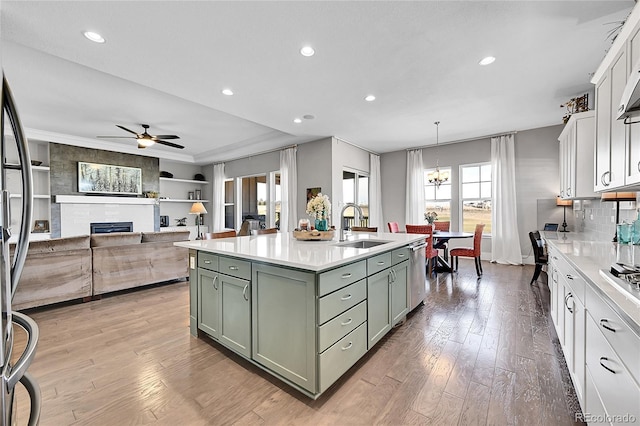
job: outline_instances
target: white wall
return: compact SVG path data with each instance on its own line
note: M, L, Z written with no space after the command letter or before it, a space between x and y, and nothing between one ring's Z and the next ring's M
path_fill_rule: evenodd
M297 170L298 178L297 182L298 190L297 200L298 204L298 216L295 221L302 218L309 218L305 211L307 202L307 188L313 188L320 187L323 194L329 195L331 201L334 201L333 193L332 174L332 138L326 138L320 140L299 145L297 149Z
M370 167L369 152L348 143L337 138L333 138L332 145L332 183L333 191L331 195L332 207L332 213L331 224L339 228L339 217L341 209L344 205L343 198L343 172L346 168L351 171L356 171L368 175Z
M558 125L518 132L515 136L516 180L516 204L522 253L526 255L530 252L528 232L538 228L537 199L555 199L559 189L559 149L557 139L564 125ZM459 175L459 165L491 161L490 138L485 138L472 141L427 148L423 149L423 160L425 168L434 168L438 158L441 167L451 167L451 178L454 183L452 187L452 209L451 230L459 230ZM402 229L405 225L406 150L382 154L381 162L383 211L385 221L397 221ZM486 239L483 243L483 252L490 252L490 242Z

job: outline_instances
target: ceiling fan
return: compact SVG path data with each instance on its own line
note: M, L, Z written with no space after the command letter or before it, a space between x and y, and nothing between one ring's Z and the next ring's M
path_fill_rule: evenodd
M163 139L179 139L179 136L175 135L152 135L147 132L150 126L146 124L141 124L144 130L144 133L138 133L120 125L115 125L119 128L135 135L135 137L123 136L97 136L97 138L134 138L137 140L139 149L143 149L156 143L180 149L184 149L184 146L167 141Z

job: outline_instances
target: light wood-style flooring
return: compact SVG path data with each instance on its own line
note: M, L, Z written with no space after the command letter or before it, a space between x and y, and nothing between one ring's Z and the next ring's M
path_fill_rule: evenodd
M29 371L38 379L43 395L41 425L126 425L130 424L195 425L242 424L354 425L359 424L406 425L568 425L575 424L566 394L570 386L563 378L562 362L551 340L556 338L548 312L548 291L545 283L529 286L534 267L501 266L483 262L484 276L478 281L472 261L461 260L459 274L441 274L429 284L426 303L409 316L405 324L394 329L332 388L314 402L219 345L189 335L187 282L181 282L110 296L97 301L26 312L39 324L41 335L37 356ZM18 386L18 424L25 424L28 407L26 392Z

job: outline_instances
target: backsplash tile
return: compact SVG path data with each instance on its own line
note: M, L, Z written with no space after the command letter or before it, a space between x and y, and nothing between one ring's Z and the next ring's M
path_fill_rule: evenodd
M600 200L582 200L581 210L574 210L574 221L577 232L586 232L594 234L599 239L605 241L613 239L616 229L616 224L611 222L611 217L615 217L616 213L616 202L603 202ZM627 202L621 203L620 216L619 214L620 222L625 221L631 223L637 218L637 213L636 208L638 203L637 202Z

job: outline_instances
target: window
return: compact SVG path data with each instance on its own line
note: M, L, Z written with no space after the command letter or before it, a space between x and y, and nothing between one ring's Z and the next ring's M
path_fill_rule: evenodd
M351 207L346 209L344 215L345 223L342 228L349 229L353 226L368 226L369 177L355 172L347 171L343 171L343 203L356 203L362 210L364 217L358 217L359 213Z
M451 180L445 181L438 187L433 183L428 183L428 174L436 170L435 169L425 169L424 173L425 191L425 212L430 212L435 211L438 215L437 219L440 221L451 221ZM451 177L451 168L440 168L441 173L446 172Z
M461 183L462 226L463 232L474 232L476 223L485 223L484 234L491 234L492 203L491 192L491 167L490 163L477 164L462 166L460 167Z
M225 180L225 200L224 204L225 214L225 228L231 229L235 229L235 205L234 201L235 195L234 189L235 187L233 179Z

